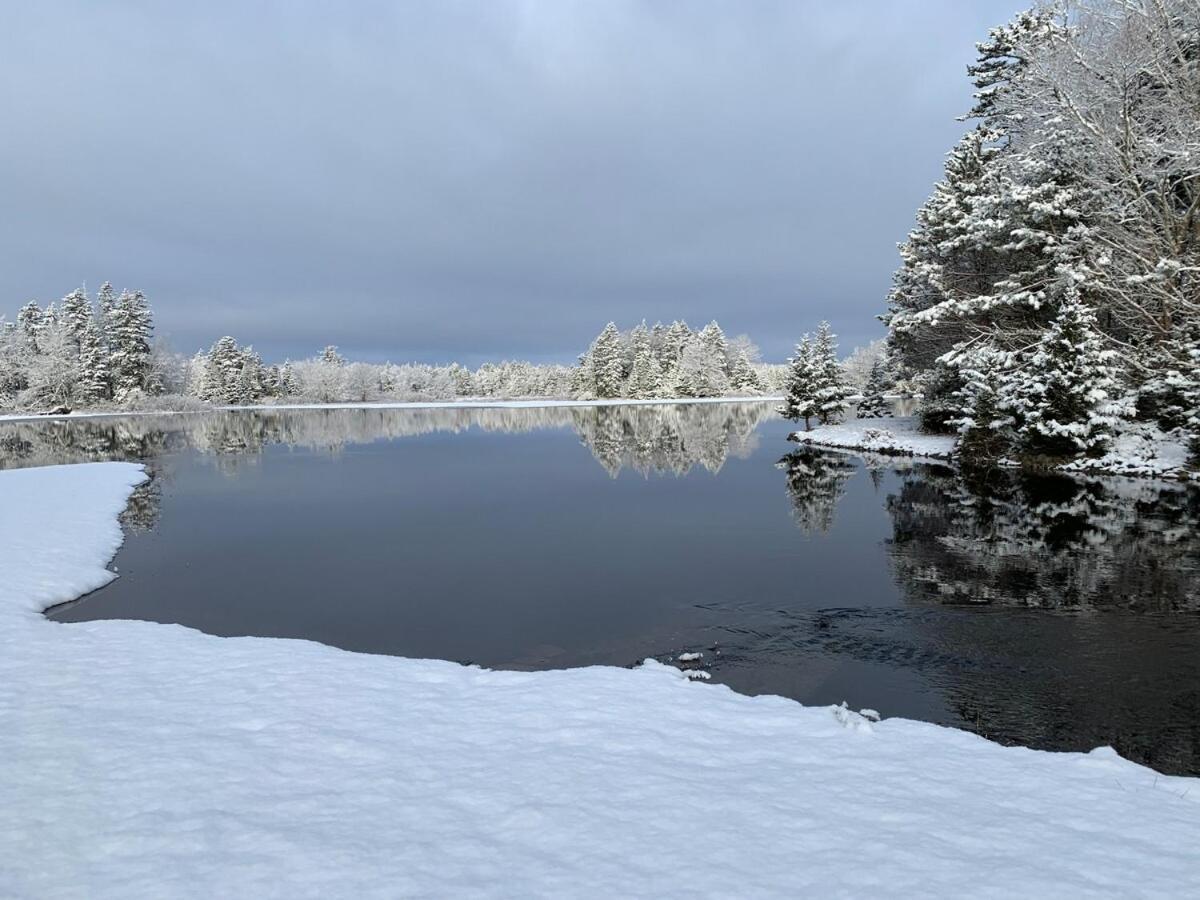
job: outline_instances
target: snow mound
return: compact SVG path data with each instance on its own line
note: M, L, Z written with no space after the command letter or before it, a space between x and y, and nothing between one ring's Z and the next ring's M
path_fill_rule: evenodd
M108 581L104 567L121 540L115 517L142 473L126 464L0 471L0 810L0 895L20 897L308 897L661 895L686 890L704 895L1182 896L1195 893L1200 875L1200 781L1159 776L1103 749L1089 754L1053 754L995 745L965 732L837 708L806 708L782 698L741 696L721 686L695 684L677 667L648 662L636 669L592 668L538 673L496 672L444 662L352 654L309 642L251 638L221 639L178 627L136 622L51 623L35 611Z
M937 459L951 459L958 439L952 436L928 435L920 433L915 417L890 417L847 421L840 424L819 425L810 431L796 431L789 436L789 440L814 446L867 451L885 455L898 455Z

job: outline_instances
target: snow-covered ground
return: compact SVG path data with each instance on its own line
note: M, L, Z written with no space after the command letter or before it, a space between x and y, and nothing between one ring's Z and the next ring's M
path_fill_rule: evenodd
M833 448L863 450L881 454L890 454L937 459L950 459L958 439L952 436L930 435L919 433L917 418L909 416L866 419L851 419L839 424L815 425L811 431L796 431L789 436L795 442Z
M954 436L922 434L919 430L917 417L903 417L868 419L851 419L839 424L817 425L810 431L796 431L789 436L791 440L816 446L945 460L952 459L957 440ZM1063 471L1187 480L1197 478L1199 473L1188 468L1188 452L1183 440L1146 423L1128 423L1123 431L1116 435L1108 452L1098 458L1078 460L1058 467Z
M782 401L782 396L761 396L697 398L691 397L647 399L633 399L625 398L597 400L551 399L496 400L470 399L443 401L275 404L215 406L179 411L164 410L140 411L107 410L99 411L80 411L63 414L9 413L0 415L0 421L40 421L60 419L192 414L216 411L243 410L267 410L390 409L433 409L456 408L480 409L493 408L540 408L677 405Z
M16 897L646 896L684 893L691 896L1193 896L1200 892L1200 780L1160 776L1102 749L1089 754L1053 754L996 745L964 732L903 720L875 722L843 708L807 708L777 697L752 698L690 680L677 670L650 662L637 670L594 668L538 673L493 672L449 663L352 654L309 642L252 638L223 639L178 627L135 622L52 623L38 611L107 583L105 565L122 540L116 517L142 473L129 463L0 471L0 895Z

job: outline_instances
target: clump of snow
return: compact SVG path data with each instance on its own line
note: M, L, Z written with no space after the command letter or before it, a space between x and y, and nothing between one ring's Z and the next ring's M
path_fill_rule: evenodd
M1097 458L1080 459L1062 466L1064 471L1103 473L1147 477L1190 479L1197 475L1188 468L1187 437L1178 432L1167 434L1150 422L1123 423L1123 429L1114 436L1105 453Z
M591 668L539 673L490 671L445 662L358 655L302 641L213 637L183 628L139 622L51 623L36 610L106 583L105 564L121 541L116 516L141 474L134 465L103 464L0 472L0 806L0 893L11 896L146 897L651 895L677 893L683 883L706 894L735 896L912 895L1189 895L1200 871L1200 781L1159 775L1102 749L1088 754L1055 754L999 746L966 732L836 708L806 708L780 697L744 697L722 686L696 685L679 669L649 661L637 669ZM705 822L705 828L679 828L680 819Z
M701 660L703 657L703 652L686 652L678 655L676 659L681 662L693 662Z
M920 433L916 417L892 417L849 421L838 424L820 425L809 431L796 431L788 437L795 442L831 448L861 450L886 455L899 455L938 459L950 459L958 439L952 436L929 435Z

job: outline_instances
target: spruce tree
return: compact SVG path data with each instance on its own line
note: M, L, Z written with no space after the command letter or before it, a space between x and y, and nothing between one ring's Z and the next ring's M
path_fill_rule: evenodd
M633 353L628 392L631 398L651 398L657 396L661 388L661 372L653 351L650 334L643 325L635 328L631 335L631 343Z
M856 418L877 418L889 416L891 412L890 405L884 395L886 383L886 371L887 365L884 357L877 357L872 364L861 400L858 404L856 410Z
M112 306L109 317L109 331L107 335L109 346L109 365L113 381L113 394L119 400L135 391L146 391L150 390L151 360L152 316L144 294L140 291L123 291Z
M1049 328L1031 351L1020 360L1006 386L1002 403L1015 419L1019 449L1026 454L1037 456L1064 457L1102 452L1108 442L1112 429L1123 414L1118 398L1121 373L1116 352L1105 348L1092 311L1081 299L1077 288L1072 285Z
M778 410L784 418L795 422L804 421L806 430L810 429L810 420L819 414L816 392L818 388L819 370L814 357L811 336L805 334L789 361L789 375L787 391L783 405Z
M622 346L620 334L614 322L609 322L594 342L589 353L596 397L604 399L621 397L624 389L623 377Z
M837 419L848 407L848 398L852 392L848 384L843 370L838 360L836 338L827 322L822 322L812 345L812 355L816 381L814 399L817 405L817 414L822 424L827 424Z
M82 289L76 289L64 297L62 303L62 319L77 350L81 351L85 331L93 318L91 306L86 294Z
M80 398L83 403L95 403L110 399L110 375L108 367L108 351L104 345L100 328L94 316L89 316L83 328L80 338L79 358L80 372Z

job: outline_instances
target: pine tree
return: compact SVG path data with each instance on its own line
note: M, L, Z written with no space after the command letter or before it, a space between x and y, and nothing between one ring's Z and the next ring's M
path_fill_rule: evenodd
M764 388L762 381L748 359L744 351L739 349L733 355L730 368L730 381L732 388L741 393L753 394L762 392Z
M817 405L817 414L822 424L827 424L837 419L849 407L848 398L852 393L837 357L837 347L836 338L827 322L821 322L812 347L812 356L816 379L814 398Z
M1096 326L1094 312L1082 302L1077 288L1072 286L1050 327L1029 354L1019 362L1002 398L1002 406L1014 416L1020 451L1037 456L1063 457L1101 452L1107 445L1112 429L1124 412L1117 400L1121 375L1115 351L1105 349L1102 337Z
M877 418L889 416L891 411L890 405L884 395L886 384L887 363L885 357L877 357L872 364L863 393L862 399L858 404L856 410L856 418Z
M113 395L120 400L135 391L150 391L151 359L152 315L145 297L141 291L123 291L112 306L108 319L109 366L113 381Z
M101 402L110 398L110 375L108 365L108 352L103 342L100 328L94 316L89 316L83 328L80 338L79 356L80 376L80 399L82 403L89 404Z
M64 297L62 303L62 319L77 350L81 350L85 331L93 319L91 306L86 294L82 289L76 289Z
M1011 355L987 344L961 349L944 361L956 371L961 386L952 397L962 412L960 417L947 422L958 429L960 435L956 453L963 462L969 464L990 463L1001 457L1010 446L1013 418L1002 410L1010 376Z
M784 403L779 409L780 414L786 419L797 422L803 419L807 431L810 427L810 420L820 414L816 394L820 374L814 356L811 336L805 334L795 350L795 354L788 360L789 368L789 381Z
M301 391L300 385L293 366L290 360L286 360L280 370L278 382L278 394L282 397L290 397L297 396Z
M700 397L714 397L726 394L730 386L725 369L724 340L718 327L714 332L709 325L702 332L693 336L685 348L675 373L678 390L683 396Z
M323 350L320 358L322 363L332 366L341 367L345 365L346 361L340 354L336 345L328 345Z
M621 397L624 389L623 379L622 344L620 334L614 322L609 322L596 339L589 352L596 396L603 399Z
M34 352L38 352L38 337L44 326L46 317L42 310L36 301L30 301L18 311L16 323L19 329L25 337L30 347Z
M661 374L652 347L650 334L643 324L635 328L630 336L633 353L628 392L630 397L643 399L657 396L661 389Z

